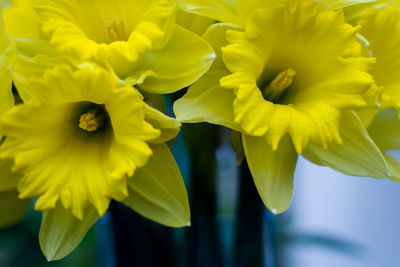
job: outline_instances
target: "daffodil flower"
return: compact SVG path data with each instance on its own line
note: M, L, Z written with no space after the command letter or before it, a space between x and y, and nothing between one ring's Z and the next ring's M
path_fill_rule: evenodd
M18 105L7 111L3 117L3 127L7 138L0 148L0 158L14 160L13 171L20 173L22 177L18 183L19 198L38 197L34 207L44 213L39 237L43 252L49 260L59 259L70 253L79 243L87 231L106 211L111 199L122 201L140 214L165 225L176 227L188 225L190 215L186 190L180 172L170 151L165 142L174 138L179 133L180 123L156 110L145 103L141 94L135 89L122 83L107 71L91 64L84 64L77 68L64 64L59 64L45 70L43 77L32 78L30 82L30 99L24 99L24 104ZM22 93L25 88L18 88Z
M113 1L35 0L13 0L11 8L5 10L5 27L11 37L24 38L25 43L30 42L39 44L36 40L48 41L54 46L58 52L67 56L82 61L93 61L105 68L116 73L118 77L131 85L140 85L140 89L153 93L170 93L190 85L208 70L214 58L214 52L208 44L194 33L175 23L176 9L174 5L166 0L136 0L132 1L122 0ZM15 21L16 15L22 13L26 15L23 20ZM23 29L34 27L29 33Z
M209 28L204 37L214 48L217 54L217 58L209 72L191 87L185 95L174 104L174 109L178 119L184 122L198 122L203 121L223 125L241 133L241 139L247 161L259 193L265 204L273 213L280 213L287 209L291 201L293 186L293 176L298 155L302 153L307 158L316 163L326 165L347 174L381 178L389 176L389 168L383 154L369 136L358 117L350 110L367 106L363 95L373 83L372 76L367 72L375 60L361 56L361 47L356 38L359 28L346 24L341 10L331 11L339 1L325 1L329 4L312 1L285 1L268 6L269 1L237 1L229 10L224 4L219 7L227 14L231 14L224 23L216 24ZM342 4L352 4L360 1L346 1ZM227 4L231 1L216 1Z

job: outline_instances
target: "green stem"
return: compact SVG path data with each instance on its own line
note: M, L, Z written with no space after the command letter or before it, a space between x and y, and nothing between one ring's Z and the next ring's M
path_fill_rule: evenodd
M199 266L206 266L210 267L214 266L223 267L223 256L221 246L221 242L217 227L216 212L216 166L215 151L218 144L218 127L203 123L199 124L186 125L182 128L187 139L191 163L191 181L190 192L191 218L192 226L186 231L186 243L188 247L188 261L186 266L196 267Z
M117 267L128 267L157 266L174 267L174 245L172 233L172 229L160 225L142 217L134 212L129 208L119 203L112 201L110 208L114 237L114 243Z
M243 266L250 267L259 267L263 266L262 262L262 224L263 204L256 189L249 169L245 160L243 161L240 174L240 199L238 215L237 219L236 236L234 251L234 260L235 266L239 267Z

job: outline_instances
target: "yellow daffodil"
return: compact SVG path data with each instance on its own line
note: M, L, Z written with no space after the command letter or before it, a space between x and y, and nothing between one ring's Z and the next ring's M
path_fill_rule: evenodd
M3 126L7 138L0 148L0 158L14 160L13 170L22 176L18 184L19 198L38 197L34 207L44 213L40 234L40 240L42 249L48 259L60 259L72 251L78 244L93 223L106 212L111 199L122 201L144 216L163 224L176 227L188 225L189 221L189 209L185 186L175 161L165 142L175 137L179 133L180 123L147 105L138 90L120 83L111 73L91 64L83 64L77 69L65 64L61 64L45 69L43 77L30 78L30 99L24 99L24 104L18 105L7 111L3 117ZM27 89L17 88L22 92Z
M155 93L170 93L190 85L208 70L214 58L214 53L210 46L194 33L175 23L176 9L174 5L166 0L136 0L132 1L124 0L111 1L37 0L13 0L11 8L6 10L6 29L12 37L25 38L24 43L31 42L35 43L39 39L44 41L48 40L56 49L60 53L70 58L75 58L81 61L94 61L98 64L116 73L119 78L132 85L140 85L140 89ZM27 13L23 20L15 21L16 14ZM25 31L34 26L35 30Z
M381 178L389 176L389 168L382 153L373 142L359 119L351 110L367 105L363 95L373 83L372 77L367 71L375 60L361 56L361 47L356 37L359 28L346 24L341 10L331 11L337 8L339 1L327 1L330 5L313 1L283 1L268 8L268 1L238 1L235 6L237 21L230 20L210 27L204 36L214 48L217 53L217 58L209 72L189 89L186 95L175 103L174 108L177 118L184 122L196 122L205 121L226 126L242 133L241 137L245 155L260 195L267 207L274 213L280 213L287 209L291 201L293 186L293 175L298 154L302 153L307 158L319 164L327 165L348 174ZM361 1L340 1L345 5ZM224 8L226 14L230 13L228 9ZM374 162L376 166L371 166L370 162Z

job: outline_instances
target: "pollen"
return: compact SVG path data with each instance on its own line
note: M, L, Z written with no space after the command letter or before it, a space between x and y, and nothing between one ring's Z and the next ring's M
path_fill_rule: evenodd
M79 124L79 128L80 128L88 132L92 132L97 130L100 126L100 124L96 117L93 113L87 112L89 113L85 113L80 116Z
M76 105L77 111L75 119L77 121L79 120L78 124L79 128L87 132L103 132L108 130L110 123L110 119L104 104L97 104L90 102L83 101Z
M88 132L93 132L97 130L101 125L97 118L96 117L93 113L84 113L86 114L82 114L82 115L79 119L79 128Z
M110 43L117 41L126 41L126 32L125 25L123 21L117 21L113 20L106 26L106 30L105 30L107 41Z
M292 85L294 76L296 75L296 71L291 68L288 68L288 69L279 73L270 83L263 91L263 95L265 99L267 99L271 101L275 100L280 97L287 88Z

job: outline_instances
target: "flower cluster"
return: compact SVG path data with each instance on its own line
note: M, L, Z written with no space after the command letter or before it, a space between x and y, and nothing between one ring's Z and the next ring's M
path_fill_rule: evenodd
M185 184L168 145L178 134L182 123L206 122L224 126L232 130L232 143L237 153L238 163L245 157L263 202L275 215L289 208L293 191L293 176L299 154L317 164L328 166L345 174L400 180L400 162L387 154L387 150L399 149L400 75L400 6L396 1L346 0L255 0L251 1L203 0L117 0L113 1L83 0L11 0L9 5L2 5L2 24L0 38L0 96L1 100L0 191L1 206L8 200L17 207L15 212L6 211L1 224L8 224L21 217L26 206L24 199L36 197L35 209L42 212L43 218L39 236L41 247L48 260L56 260L68 255L79 243L88 230L107 210L111 200L122 202L144 216L167 226L180 227L190 224L190 213ZM175 119L165 115L160 107L148 100L188 87L186 94L174 103Z

